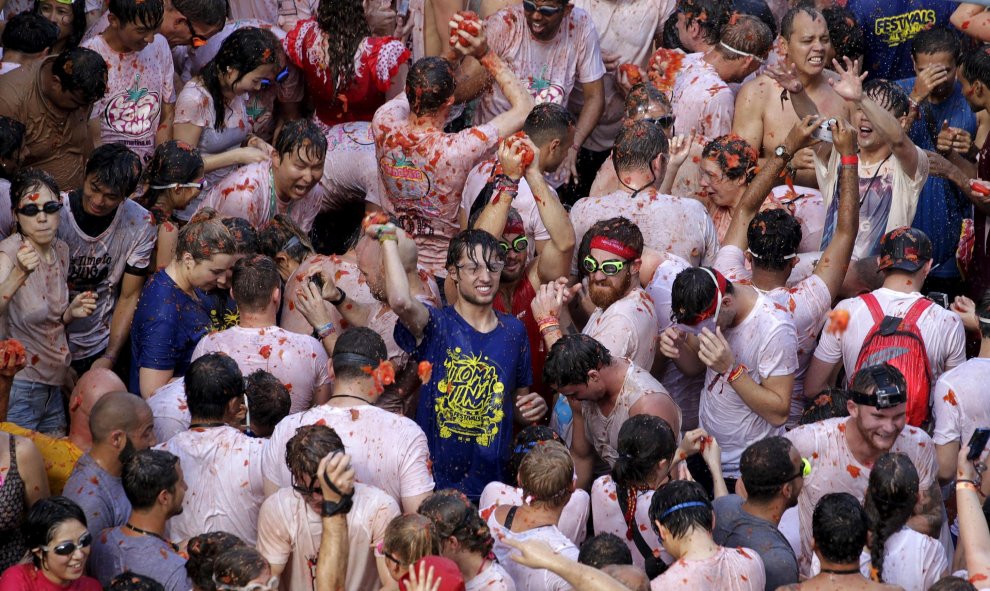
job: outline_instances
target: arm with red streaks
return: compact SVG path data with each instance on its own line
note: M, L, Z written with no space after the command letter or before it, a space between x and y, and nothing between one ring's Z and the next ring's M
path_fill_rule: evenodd
M986 12L986 7L979 4L965 3L961 3L952 14L950 18L950 23L965 34L982 42L990 41L990 12Z
M509 110L500 114L491 120L490 124L496 126L500 136L507 136L521 129L534 104L533 98L515 73L510 69L499 55L490 51L480 60L482 66L495 81L511 106Z

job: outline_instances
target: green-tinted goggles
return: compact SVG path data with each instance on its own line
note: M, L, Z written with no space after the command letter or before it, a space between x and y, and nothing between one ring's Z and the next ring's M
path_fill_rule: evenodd
M623 270L627 262L623 260L615 259L599 262L589 255L582 260L582 266L586 273L590 275L600 270L605 276L614 276Z
M529 242L528 237L524 235L520 235L510 242L502 241L498 241L498 246L501 252L504 254L508 253L510 249L516 252L520 253L528 250Z

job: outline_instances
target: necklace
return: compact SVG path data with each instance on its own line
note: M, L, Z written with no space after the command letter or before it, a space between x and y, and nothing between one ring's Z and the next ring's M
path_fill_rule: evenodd
M330 396L330 399L341 398L349 398L357 400L370 405L371 403L370 401L364 398L358 396L346 394L337 394Z
M197 423L190 423L189 427L190 429L199 428L210 428L217 427L226 426L226 423L222 422L201 422Z
M161 535L157 533L145 530L132 525L130 522L126 522L124 527L129 529L134 532L142 535L155 537L168 545L174 550L172 551L178 552L178 546L172 543L167 540Z
M859 567L852 567L847 569L831 569L821 568L820 571L821 573L837 575L859 574L860 572Z

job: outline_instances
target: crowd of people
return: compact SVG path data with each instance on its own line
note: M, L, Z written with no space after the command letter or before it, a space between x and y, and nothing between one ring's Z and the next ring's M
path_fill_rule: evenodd
M985 481L990 418L990 283L990 7L919 0L0 0L0 373L0 591L372 591L961 590L990 589L990 477Z

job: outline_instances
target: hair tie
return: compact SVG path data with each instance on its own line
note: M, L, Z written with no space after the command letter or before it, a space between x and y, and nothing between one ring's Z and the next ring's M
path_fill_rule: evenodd
M660 515L659 520L661 521L668 516L673 513L683 509L695 507L707 507L708 503L700 501L692 501L678 504L668 509Z

